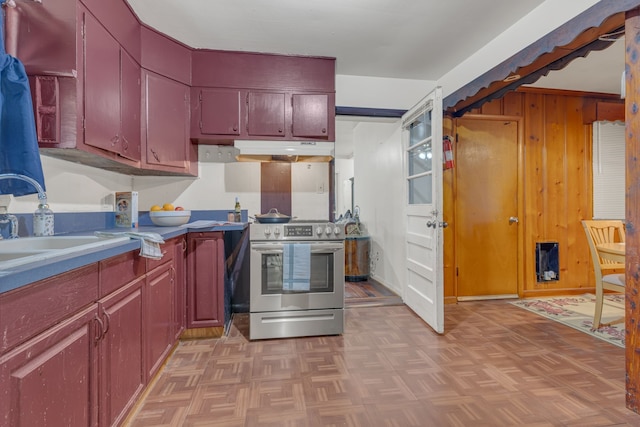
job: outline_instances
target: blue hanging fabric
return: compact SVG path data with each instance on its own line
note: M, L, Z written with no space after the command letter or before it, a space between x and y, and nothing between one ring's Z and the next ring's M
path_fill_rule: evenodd
M4 6L5 0L0 0L0 173L15 173L25 175L35 180L45 189L44 178L38 146L31 96L28 79L24 66L18 59L6 53L4 39ZM11 194L18 196L37 193L37 189L27 182L14 179L0 180L0 194Z

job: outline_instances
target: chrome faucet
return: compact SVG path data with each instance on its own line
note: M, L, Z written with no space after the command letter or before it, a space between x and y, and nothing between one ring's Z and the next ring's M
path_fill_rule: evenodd
M38 208L35 212L33 218L33 232L35 236L54 235L54 216L47 203L47 196L42 186L34 179L24 175L15 173L0 173L0 180L9 179L16 179L28 182L30 184L37 190L39 203ZM12 230L11 237L13 238L18 237L17 232L13 233L14 225L18 224L12 222Z
M0 180L9 179L16 179L28 182L29 183L34 186L38 193L38 199L40 205L47 205L47 197L45 192L41 185L34 179L27 176L15 173L0 173Z

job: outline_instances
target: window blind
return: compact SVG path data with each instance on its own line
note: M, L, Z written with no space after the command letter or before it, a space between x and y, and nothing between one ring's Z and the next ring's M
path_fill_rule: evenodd
M593 123L593 219L625 219L625 126L623 122L602 122Z

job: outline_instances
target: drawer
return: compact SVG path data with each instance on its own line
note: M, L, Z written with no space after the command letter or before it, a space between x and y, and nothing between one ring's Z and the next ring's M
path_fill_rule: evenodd
M67 318L97 300L98 290L98 264L94 263L88 266L76 269L63 274L36 282L32 284L4 294L0 297L0 334L3 338L0 342L0 354L12 348Z

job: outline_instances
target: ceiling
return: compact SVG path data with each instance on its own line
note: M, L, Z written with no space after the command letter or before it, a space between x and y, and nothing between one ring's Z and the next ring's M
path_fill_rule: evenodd
M545 1L543 0L394 0L327 0L317 1L285 0L232 0L222 1L200 0L127 0L143 22L193 48L201 48L336 57L337 74L427 80L436 80Z
M437 80L461 62L541 4L545 0L394 0L327 0L312 2L296 0L234 0L222 1L200 0L127 0L143 22L193 48L197 48L336 57L337 74L407 79ZM551 72L531 86L539 87L620 94L620 81L624 63L624 42L618 41L604 51L594 51L584 58L578 58L563 70ZM337 142L348 138L358 119L338 118L336 129ZM349 144L343 144L336 157L349 157Z

